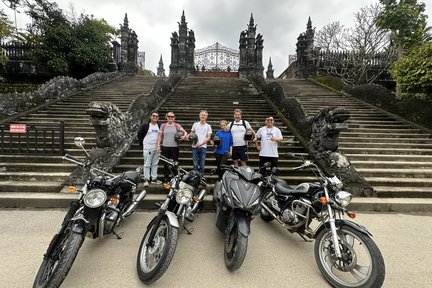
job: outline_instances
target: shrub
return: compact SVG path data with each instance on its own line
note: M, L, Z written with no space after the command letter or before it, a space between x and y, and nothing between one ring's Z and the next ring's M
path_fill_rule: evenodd
M380 85L372 84L363 84L365 85L360 85L350 89L348 89L348 93L355 97L363 100L379 107L386 106L396 102L396 98L394 93L384 87Z

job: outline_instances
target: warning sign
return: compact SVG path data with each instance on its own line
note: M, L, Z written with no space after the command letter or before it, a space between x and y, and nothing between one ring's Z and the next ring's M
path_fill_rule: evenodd
M28 132L26 130L26 124L10 124L10 133L24 133Z

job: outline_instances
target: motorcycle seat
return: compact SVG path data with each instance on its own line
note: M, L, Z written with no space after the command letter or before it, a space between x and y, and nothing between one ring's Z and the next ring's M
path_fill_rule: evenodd
M291 194L293 193L293 189L287 182L283 180L279 180L275 185L276 190L278 193L286 195Z

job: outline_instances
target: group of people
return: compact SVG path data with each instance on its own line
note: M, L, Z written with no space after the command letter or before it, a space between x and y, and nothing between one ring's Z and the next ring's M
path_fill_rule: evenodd
M216 159L218 178L222 179L223 171L221 167L230 158L238 165L247 165L248 158L248 141L252 141L259 152L259 167L263 167L264 163L270 162L272 167L278 167L278 145L282 142L283 138L280 129L274 126L274 119L271 115L265 118L265 125L255 132L248 121L242 119L242 113L240 109L234 110L234 117L233 121L228 123L225 119L220 122L220 128L212 139L212 128L207 122L208 112L202 109L199 114L199 121L194 123L189 134L179 123L175 122L175 114L171 111L166 114L166 122L159 126L159 114L155 111L151 112L150 121L141 126L138 132L138 139L140 144L143 148L144 166L144 186L148 186L150 183L161 184L162 182L157 179L157 173L159 157L159 153L168 158L178 161L179 155L179 142L184 141L192 141L193 168L203 176L208 143L216 147L214 151ZM165 162L163 181L165 186L170 180L170 171L168 166Z

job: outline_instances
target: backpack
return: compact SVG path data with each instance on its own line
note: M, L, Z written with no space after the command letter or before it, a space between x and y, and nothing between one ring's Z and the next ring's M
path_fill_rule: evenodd
M176 128L177 132L180 131L180 125L177 123L175 122L173 123L175 128ZM166 126L167 123L163 123L161 126L161 130L163 131Z
M241 120L244 127L246 131L248 130L246 126L246 121L245 120ZM232 121L230 126L229 130L230 132L234 124L234 121Z

